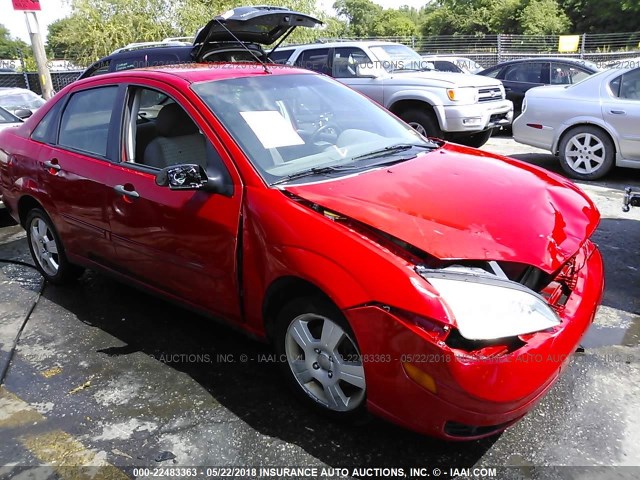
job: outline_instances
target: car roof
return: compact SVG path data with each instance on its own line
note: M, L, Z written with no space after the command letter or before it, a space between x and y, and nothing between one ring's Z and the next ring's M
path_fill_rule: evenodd
M0 95L6 94L23 93L27 92L29 93L37 96L38 95L34 92L30 90L24 88L16 87L0 87Z
M178 78L191 83L236 78L267 75L316 74L312 71L284 65L272 64L267 66L269 72L265 72L265 66L258 63L201 63L203 64L172 65L132 69L109 73L77 81L73 85L101 80L115 80L122 77L135 77L162 80L170 82Z
M541 61L545 62L550 61L562 63L562 62L580 65L589 68L593 68L593 63L588 60L581 59L568 57L560 57L546 56L544 57L529 57L527 58L510 60L502 62L490 68L493 68L499 66L504 66L510 64Z
M308 48L335 48L340 47L363 46L370 47L374 46L395 45L401 45L397 42L381 41L365 40L360 41L335 41L329 42L319 41L314 43L293 45L278 47L277 51L288 50L292 50L303 47Z

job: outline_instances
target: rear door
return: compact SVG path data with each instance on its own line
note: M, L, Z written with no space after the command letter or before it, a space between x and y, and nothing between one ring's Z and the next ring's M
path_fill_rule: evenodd
M549 83L549 62L526 62L506 66L504 70L500 73L499 77L503 82L507 98L514 103L514 116L519 115L522 110L522 102L526 92L531 88Z
M109 225L106 201L107 193L104 184L110 176L111 161L116 155L117 146L113 140L117 138L120 110L117 106L122 90L117 86L102 86L72 92L54 107L35 130L32 139L42 142L38 155L42 170L40 176L43 190L52 201L51 212L68 253L79 255L100 262L113 256L113 249L109 237Z
M602 106L604 119L616 133L619 141L620 153L627 160L640 160L640 69L635 69L615 77L600 95L603 99Z

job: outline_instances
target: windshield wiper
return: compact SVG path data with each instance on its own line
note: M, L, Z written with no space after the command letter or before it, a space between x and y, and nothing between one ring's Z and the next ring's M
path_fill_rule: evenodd
M439 147L434 143L430 143L428 144L398 144L389 146L360 155L353 157L353 161L368 159L392 154L412 149L413 148L419 148L431 150Z
M354 170L354 167L344 166L327 166L325 167L316 167L312 168L288 175L270 184L272 185L276 185L284 183L300 178L316 175L320 175L350 170Z

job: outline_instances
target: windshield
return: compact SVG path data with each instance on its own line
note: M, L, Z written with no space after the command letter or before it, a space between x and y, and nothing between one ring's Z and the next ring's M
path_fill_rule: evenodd
M387 72L410 71L420 71L432 69L432 64L427 60L423 59L420 55L410 48L401 44L392 44L388 45L380 45L370 47L371 52L375 55L382 66Z
M290 74L239 78L205 82L193 85L192 89L200 96L236 140L254 166L268 184L298 181L300 175L323 173L332 177L362 171L380 164L381 158L396 161L413 158L427 150L437 147L408 126L358 93L326 77L306 74ZM325 178L307 179L302 181L321 180Z
M13 92L4 94L0 93L0 106L8 110L13 111L24 108L25 109L35 110L46 103L41 97L30 91L26 90L23 92Z

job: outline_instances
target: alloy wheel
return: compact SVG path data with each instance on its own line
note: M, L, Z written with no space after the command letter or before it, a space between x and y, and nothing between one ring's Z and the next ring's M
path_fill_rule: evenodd
M307 313L294 318L286 331L285 344L285 351L289 367L295 379L305 393L319 404L334 412L347 412L357 409L364 401L366 388L362 359L356 344L340 325L328 318L314 313Z
M59 250L54 236L46 221L40 217L34 217L30 223L29 227L30 231L30 240L35 259L43 270L49 275L53 277L57 274L60 266Z
M570 138L565 148L564 156L569 167L576 172L582 174L591 174L599 170L602 166L606 159L606 148L602 140L591 133L586 132L577 134Z

